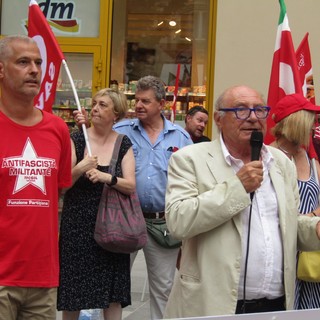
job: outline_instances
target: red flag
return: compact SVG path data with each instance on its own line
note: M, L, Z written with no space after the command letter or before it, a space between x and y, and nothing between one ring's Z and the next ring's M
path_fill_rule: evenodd
M314 85L310 50L309 46L308 37L309 34L307 33L301 42L296 52L296 56L298 69L302 86L303 95L315 105ZM310 142L308 153L310 158L318 158L316 151L314 146L312 136ZM319 143L320 133L320 128L318 123L314 133L314 138L318 140L317 142Z
M315 99L313 83L313 76L311 58L310 50L308 41L308 37L309 33L307 33L301 42L296 52L296 57L300 80L302 87L303 95L315 105Z
M52 113L52 106L54 102L57 83L60 68L62 60L64 60L64 56L60 49L55 37L43 13L35 0L31 0L29 4L28 25L28 35L34 39L38 44L43 62L42 65L42 75L40 92L35 98L34 102L36 107Z
M272 109L280 99L289 94L296 93L302 93L302 89L296 61L296 57L291 35L291 32L286 11L284 0L279 0L280 8L280 14L277 32L275 49L273 58L272 67L269 85L268 100L268 104L271 108L270 114L267 121L268 130L265 139L265 143L270 144L275 138L271 135L270 130L275 124L272 118Z

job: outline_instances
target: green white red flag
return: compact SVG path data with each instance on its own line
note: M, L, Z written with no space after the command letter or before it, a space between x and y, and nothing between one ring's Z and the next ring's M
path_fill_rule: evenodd
M265 139L265 143L267 144L271 143L274 139L270 132L270 130L275 124L272 118L273 111L272 110L278 101L286 95L296 93L302 93L302 87L297 66L296 56L292 40L291 32L285 5L284 0L279 0L280 8L280 14L278 24L274 54L273 58L272 67L269 85L268 99L267 104L271 107L270 114L267 121L268 130Z
M57 83L62 60L64 60L64 56L48 23L43 13L35 0L31 0L29 4L28 23L28 36L33 38L37 42L41 55L43 61L42 66L42 75L40 92L34 99L35 106L52 113L52 106L54 102Z

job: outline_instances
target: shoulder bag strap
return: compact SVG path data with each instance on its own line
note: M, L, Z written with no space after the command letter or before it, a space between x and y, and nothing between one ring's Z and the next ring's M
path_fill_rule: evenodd
M116 165L118 158L120 148L124 135L119 133L116 139L113 151L112 158L110 162L109 168L108 172L113 176L115 173L116 169Z

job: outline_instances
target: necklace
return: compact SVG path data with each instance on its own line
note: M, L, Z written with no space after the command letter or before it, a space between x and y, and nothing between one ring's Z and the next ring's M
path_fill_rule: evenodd
M291 159L292 159L293 155L293 154L288 151L281 146L278 142L279 141L276 141L277 147L282 151Z
M286 154L292 156L290 152L289 152L279 145L278 144L279 149L285 153Z

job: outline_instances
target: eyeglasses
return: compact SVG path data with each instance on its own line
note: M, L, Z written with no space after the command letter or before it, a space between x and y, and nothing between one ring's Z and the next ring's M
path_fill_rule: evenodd
M244 120L248 119L253 111L255 115L258 119L266 119L269 113L270 109L270 107L266 106L258 106L254 108L241 107L231 108L222 108L218 110L227 112L232 111L235 113L237 119Z

